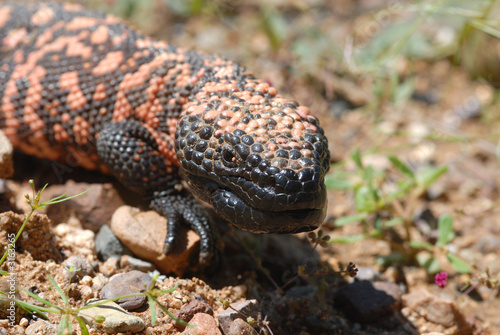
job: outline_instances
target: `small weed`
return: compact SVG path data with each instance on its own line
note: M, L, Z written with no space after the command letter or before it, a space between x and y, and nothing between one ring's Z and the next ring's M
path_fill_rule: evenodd
M344 243L352 243L360 241L366 238L373 238L388 241L391 247L391 254L378 258L378 263L384 265L394 262L404 262L411 263L416 262L431 274L439 272L441 268L439 260L442 254L459 273L470 273L470 267L447 248L455 236L453 232L453 220L449 215L444 215L439 219L437 241L433 244L429 242L417 240L412 234L413 219L419 199L433 183L448 170L445 166L438 167L428 166L415 172L406 164L395 156L391 155L387 157L392 166L390 170L376 170L370 165L366 166L363 162L360 152L356 150L350 155L355 167L355 171L348 171L344 169L338 169L327 177L325 182L328 188L339 190L348 190L353 191L355 214L336 218L334 225L338 227L359 223L363 226L363 232L359 234L332 238L329 242ZM393 236L386 240L387 235Z

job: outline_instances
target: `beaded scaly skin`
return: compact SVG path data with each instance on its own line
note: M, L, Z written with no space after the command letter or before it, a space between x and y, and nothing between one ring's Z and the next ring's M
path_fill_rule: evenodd
M71 155L81 166L114 174L123 184L151 201L151 207L168 218L168 234L165 244L165 253L171 251L181 225L186 224L201 236L200 261L207 264L213 256L215 235L206 215L195 198L212 206L217 214L239 228L256 233L293 233L315 229L324 220L326 209L326 195L324 177L329 168L329 154L327 140L317 118L305 107L284 98L270 85L257 79L238 64L215 55L182 49L141 35L114 17L84 9L79 6L50 3L4 3L0 7L0 126L16 148L30 154L63 162ZM181 178L187 182L190 190L182 189Z

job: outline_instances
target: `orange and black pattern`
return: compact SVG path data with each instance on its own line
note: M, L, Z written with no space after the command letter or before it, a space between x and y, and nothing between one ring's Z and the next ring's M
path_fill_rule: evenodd
M30 154L61 161L69 154L73 155L81 166L114 174L124 185L150 199L152 207L167 217L169 226L165 252L169 252L176 239L181 224L187 224L201 236L200 261L207 263L212 256L215 236L206 216L191 194L211 205L220 216L240 228L258 233L291 233L315 229L324 219L326 208L324 177L329 167L328 144L317 118L310 113L309 109L279 95L269 84L256 79L239 64L214 55L178 48L142 35L114 17L84 9L77 5L48 3L5 3L0 6L0 126L16 148ZM190 185L190 192L180 188L181 177Z

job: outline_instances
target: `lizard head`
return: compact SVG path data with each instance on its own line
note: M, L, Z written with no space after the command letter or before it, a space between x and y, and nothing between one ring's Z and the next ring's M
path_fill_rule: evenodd
M195 100L186 106L178 124L175 137L175 146L179 163L182 167L183 174L195 197L212 205L216 213L240 229L256 233L295 233L316 229L325 218L327 200L324 177L329 168L329 155L327 139L315 116L310 114L309 109L276 94L276 90L265 83L253 80L241 90L220 85L213 88L204 86L211 94L200 92Z

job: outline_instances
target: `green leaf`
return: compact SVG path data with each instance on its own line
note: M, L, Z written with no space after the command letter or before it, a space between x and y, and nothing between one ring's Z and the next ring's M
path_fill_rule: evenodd
M363 234L359 234L357 235L342 236L331 238L329 242L330 243L337 243L348 244L357 242L362 241L365 237Z
M355 164L359 170L363 170L364 168L362 162L361 155L359 149L355 149L351 154L351 158L352 158Z
M45 308L38 306L33 305L16 299L16 304L21 308L30 314L32 314L36 313L38 317L40 317L46 320L50 320L49 319L42 311L43 310L52 313L57 313L60 311L53 309Z
M405 255L399 252L395 252L388 255L382 256L377 257L375 262L379 265L383 265L382 266L401 262L405 260Z
M367 218L368 217L368 213L358 213L358 214L347 216L341 217L336 219L334 224L336 227L340 227L356 222L358 222Z
M393 96L393 100L395 104L400 106L401 105L409 100L415 89L414 81L412 80L406 80L402 82L398 82L395 88L394 89Z
M8 272L4 270L0 270L0 275L3 276L9 276L9 272Z
M72 333L71 328L71 322L69 322L68 318L68 314L63 314L59 325L57 334L60 335L70 334Z
M156 307L153 299L152 296L148 295L147 294L147 298L150 310L151 318L151 324L154 325L155 325L156 321Z
M455 236L454 232L453 231L453 220L451 216L447 215L443 215L439 218L438 225L438 238L436 244L436 245L443 246L447 244L452 241Z
M452 266L457 272L462 273L470 273L471 269L469 265L464 261L458 257L450 253L449 252L446 256Z
M409 166L404 163L398 158L396 156L390 155L388 158L394 167L400 171L400 172L409 177L413 180L415 179L415 175Z
M416 178L418 185L424 189L426 189L431 185L440 177L448 171L448 168L445 166L441 166L436 168L434 167L429 167L422 170L418 173L417 174Z
M423 249L431 251L433 246L430 243L421 241L410 241L409 243L410 247L414 248L415 249Z
M441 270L441 266L439 262L436 258L432 257L425 253L421 252L421 253L417 254L416 259L420 266L424 268L428 274L433 274L437 273Z
M361 186L355 193L355 207L358 212L373 212L377 209L377 205L373 198L373 194L369 191L371 190L366 186Z
M403 218L397 217L398 218L394 218L383 223L383 225L385 228L389 228L397 226L403 223L404 222Z
M78 316L77 315L73 315L78 322L80 327L81 333L83 335L89 335L89 332L87 327L84 321Z
M390 193L385 201L386 204L391 204L395 199L400 197L404 195L414 184L414 180L405 180L405 181L401 183L396 191Z
M344 190L353 188L353 187L352 183L348 180L336 175L327 175L325 179L325 184L328 189L337 190Z
M35 299L43 303L48 306L55 308L58 308L58 306L47 300L42 298L35 294L23 288L23 289L25 292L27 294L34 299Z
M64 293L62 290L52 277L48 276L48 278L49 280L56 289L61 297L61 298L64 302L67 307L69 305L68 298Z

